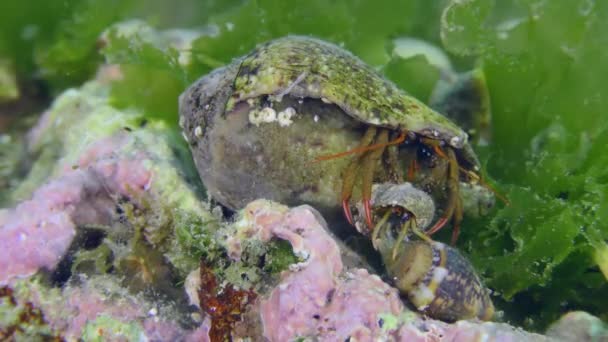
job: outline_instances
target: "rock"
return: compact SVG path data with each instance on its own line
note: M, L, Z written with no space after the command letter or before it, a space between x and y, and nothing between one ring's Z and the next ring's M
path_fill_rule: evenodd
M598 318L585 312L579 311L575 311L566 314L548 328L546 335L561 341L575 341L579 342L590 341L608 341L608 326Z

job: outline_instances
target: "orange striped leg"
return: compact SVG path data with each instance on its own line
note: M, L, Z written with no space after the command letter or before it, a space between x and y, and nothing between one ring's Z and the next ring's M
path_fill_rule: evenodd
M341 197L342 207L345 215L348 221L352 226L353 223L352 214L350 210L349 200L352 195L353 188L356 181L361 159L366 155L359 155L352 161L346 169L343 176ZM357 149L369 146L373 141L376 135L376 126L370 126L366 131Z
M375 167L382 155L387 145L381 147L367 153L363 159L362 166L362 198L364 206L366 222L370 231L373 230L373 223L371 211L371 196L373 179ZM384 129L379 132L377 140L377 145L382 145L388 143L388 130Z
M451 219L452 221L454 230L452 238L454 243L457 238L462 220L462 205L459 190L459 167L454 150L450 147L448 147L445 152L441 151L447 157L449 165L448 168L447 180L446 178L448 195L446 208L444 214L426 234L431 235L438 231Z

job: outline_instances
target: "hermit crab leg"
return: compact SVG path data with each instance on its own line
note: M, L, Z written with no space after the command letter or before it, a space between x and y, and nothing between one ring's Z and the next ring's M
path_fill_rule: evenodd
M447 179L448 196L446 210L442 218L440 218L437 222L427 233L427 235L431 235L441 229L450 218L453 220L454 232L457 237L462 219L462 205L459 193L459 167L454 150L451 148L446 148L446 155L449 163Z
M388 130L384 129L379 132L376 144L382 146L377 149L369 152L364 157L362 163L362 196L365 212L366 221L369 229L373 231L373 226L371 210L371 200L372 186L375 166L380 159L385 149L385 145L388 141Z
M463 218L463 204L460 198L460 196L456 202L456 206L457 205L454 211L454 220L453 218L454 225L452 233L451 244L451 245L455 245L459 235L460 229L460 223L462 222Z
M409 182L413 182L415 178L415 175L419 168L416 159L412 159L409 166L408 165L408 170L407 174L408 176L407 178Z
M402 227L396 242L392 250L392 257L394 261L398 253L400 245L402 244L407 235L409 231L411 231L422 240L431 243L432 239L419 230L416 218L411 212L410 217L407 221L403 223Z
M372 225L370 203L371 195L371 187L373 180L373 176L374 166L380 158L387 147L400 144L406 139L407 131L403 130L395 140L388 141L388 130L382 130L378 139L372 144L376 135L377 130L375 126L369 126L364 135L359 146L351 150L331 155L318 156L314 161L317 162L338 158L352 154L362 153L363 155L351 162L347 168L343 177L342 192L341 197L343 210L348 221L352 225L352 216L348 202L352 194L352 190L356 181L356 177L360 162L363 162L365 169L363 180L363 196L365 204L366 218L371 230Z
M397 145L391 145L387 147L387 162L389 170L389 177L394 183L399 184L403 183L404 179L403 178L403 171L399 163L399 151Z
M387 210L375 227L375 229L373 229L371 238L372 244L376 250L377 248L378 250L377 240L378 242L378 237L380 234L380 232L383 232L385 228L385 225L389 218L391 214L391 210Z
M360 161L364 156L359 156L353 160L346 169L343 177L341 198L343 210L348 221L352 226L353 222L352 215L350 209L349 200L352 194L352 192L357 176L356 178L359 169ZM376 133L376 126L370 126L364 134L358 148L363 148L370 145L374 140Z
M323 155L318 157L314 159L314 162L318 162L328 160L339 158L349 155L362 153L380 148L383 148L389 146L398 145L404 142L407 136L407 131L403 131L396 139L383 143L377 143L370 145L359 146L356 148L346 151L334 154L328 155ZM370 128L374 127L375 126L370 126Z

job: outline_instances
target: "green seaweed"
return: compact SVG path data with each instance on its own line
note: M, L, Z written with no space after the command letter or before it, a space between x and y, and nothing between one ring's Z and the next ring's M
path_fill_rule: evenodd
M486 171L497 180L512 204L498 210L495 216L488 221L476 222L465 228L465 243L477 267L485 274L488 284L505 299L506 318L538 330L567 310L582 309L605 316L607 284L594 257L608 235L607 215L608 173L605 168L608 158L602 150L608 143L608 123L604 113L608 100L602 75L608 72L606 36L608 7L605 2L583 1L527 1L497 2L472 0L451 2L443 17L442 35L445 46L450 52L479 58L486 76L492 100L493 123L492 144L482 150L488 165Z
M489 145L476 147L488 174L499 191L508 197L511 205L501 205L491 216L478 219L466 218L458 245L471 259L494 292L496 302L508 321L539 330L568 310L587 310L606 319L608 285L599 267L606 267L605 248L608 235L608 154L604 153L608 142L608 96L604 79L608 72L608 2L587 0L559 1L521 0L501 1L479 0L441 1L303 1L285 2L274 0L213 2L183 1L185 19L171 17L168 11L153 11L180 6L157 1L148 10L142 0L131 0L117 7L100 0L72 0L65 2L26 2L4 1L0 6L0 13L6 14L0 25L0 57L14 64L18 79L41 78L58 89L86 79L104 59L122 65L123 78L112 83L112 99L114 106L140 108L146 117L164 120L170 127L177 124L177 96L191 81L249 51L258 43L289 34L311 35L343 45L407 90L424 98L437 72L418 57L403 60L390 54L392 39L411 35L441 45L449 52L458 72L480 66L485 74L491 97L492 119L492 139ZM189 48L181 49L147 40L144 36L123 38L112 35L98 55L98 35L115 20L139 15L166 26L207 27ZM192 268L201 256L214 260L220 252L208 230L211 225L186 211L172 214L176 237L174 247L189 257L171 260L184 271ZM182 52L192 52L190 63L180 64L179 57ZM420 76L421 68L428 70L425 77ZM447 230L439 238L450 236Z
M82 339L89 341L105 341L109 339L120 340L140 340L145 339L145 333L143 325L138 320L133 320L126 322L104 314L98 316L93 320L87 322L82 331Z
M42 78L56 89L61 89L84 82L93 75L102 58L97 52L97 42L102 31L115 21L123 19L132 7L134 1L114 0L110 1L90 0L70 0L61 2L45 2L5 1L0 6L0 12L4 14L3 19L0 23L0 55L9 59L16 67L22 79Z

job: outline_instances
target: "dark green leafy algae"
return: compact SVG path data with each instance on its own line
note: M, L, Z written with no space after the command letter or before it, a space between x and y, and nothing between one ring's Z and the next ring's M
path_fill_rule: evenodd
M202 5L192 1L168 5L158 1L149 10L141 0L108 4L101 0L71 1L64 4L3 1L0 10L8 18L0 24L0 58L11 60L20 79L40 77L57 91L88 78L104 60L122 65L123 77L113 81L112 100L120 108L139 107L149 117L177 126L177 97L191 82L207 72L249 52L257 44L289 34L309 35L340 44L383 72L404 89L424 98L430 94L430 86L440 75L418 56L405 60L390 53L393 39L410 35L444 47L459 72L479 67L484 71L491 98L492 126L489 144L475 147L495 188L509 199L510 205L502 205L485 219L465 218L458 248L468 256L494 293L493 299L507 321L539 331L567 310L586 310L607 320L608 284L599 267L608 268L604 257L608 232L608 114L608 89L605 78L608 73L608 2L585 0L562 1L520 0L502 1L478 0L431 2L427 1L309 1L287 2L274 0L211 2ZM107 41L98 40L100 33L116 20L138 16L161 28L190 27L200 31L198 37L182 50L151 42L140 35L121 37L110 29ZM198 224L178 217L177 239L197 260L213 242L209 239L195 242ZM184 50L192 54L186 63L179 59ZM447 240L450 233L447 229L438 236ZM181 8L175 17L166 9ZM427 70L425 79L420 74L421 70Z
M484 273L489 285L503 298L506 317L536 328L542 327L565 311L576 309L588 310L605 318L608 302L606 280L598 268L596 254L604 248L608 232L607 218L608 174L605 167L608 157L602 151L608 143L608 121L605 111L608 104L604 75L608 72L607 3L591 1L519 1L511 2L471 1L453 1L444 13L442 20L442 36L445 47L452 53L479 57L484 69L492 99L493 128L491 145L477 149L485 155L487 171L500 185L512 204L499 210L492 219L472 224L464 229L463 243L479 270Z

